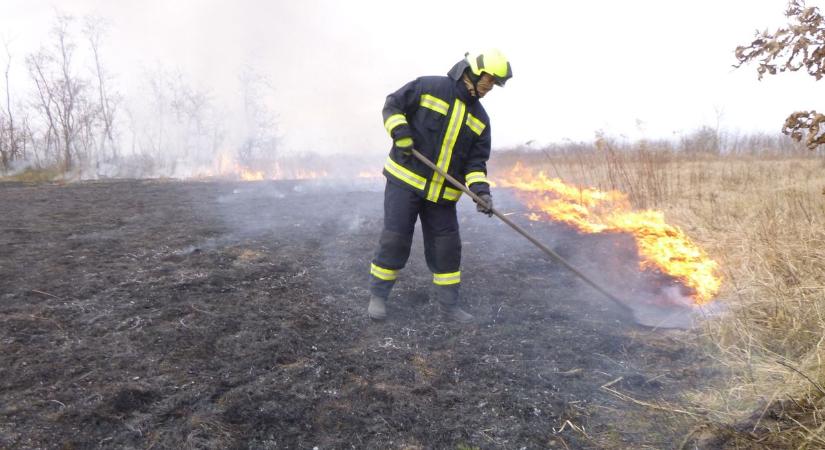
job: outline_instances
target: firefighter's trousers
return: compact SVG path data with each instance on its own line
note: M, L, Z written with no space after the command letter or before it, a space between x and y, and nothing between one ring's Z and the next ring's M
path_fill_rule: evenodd
M399 272L405 265L409 257L416 219L420 217L423 234L426 262L433 275L436 297L443 306L455 305L458 300L460 281L461 244L455 204L441 205L427 201L413 192L388 182L385 189L384 206L384 228L380 237L379 246L371 265L371 277L370 292L386 300L398 276Z

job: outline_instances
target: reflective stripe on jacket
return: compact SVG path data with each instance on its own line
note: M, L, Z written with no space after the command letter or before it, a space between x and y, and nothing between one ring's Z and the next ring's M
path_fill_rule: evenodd
M427 200L438 203L448 203L458 201L461 191L452 187L448 181L409 154L405 154L395 143L402 139L411 137L417 150L450 175L468 186L476 194L489 193L489 186L486 176L486 163L490 154L490 128L488 115L476 98L470 96L460 77L454 78L452 72L450 77L429 76L419 78L407 84L387 97L383 111L384 125L394 142L383 171L389 181L416 192Z

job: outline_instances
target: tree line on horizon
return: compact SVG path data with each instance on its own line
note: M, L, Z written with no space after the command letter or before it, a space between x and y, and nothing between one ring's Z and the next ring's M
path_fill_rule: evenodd
M47 42L35 51L22 56L15 55L10 42L4 41L3 91L0 102L0 175L27 167L56 169L63 174L121 176L174 175L191 166L202 167L212 165L218 156L230 156L232 160L250 166L262 160L272 160L278 152L279 139L275 115L265 100L273 89L267 78L248 66L241 69L238 79L241 90L234 114L227 114L227 105L221 104L212 91L195 87L181 72L160 67L145 71L139 94L131 102L115 83L115 75L106 66L105 55L108 26L104 19L88 16L81 19L57 12ZM734 53L739 66L756 61L758 76L804 70L818 80L825 75L825 29L819 8L806 6L804 0L790 0L785 13L790 25L772 32L760 31L749 45L737 47ZM797 152L799 147L792 145L778 133L738 133L721 129L718 120L715 126L707 125L668 140L650 141L649 146L686 154L748 154ZM825 115L816 111L796 111L788 117L780 131L813 151L825 142ZM26 75L26 86L13 86L10 75L13 65L22 65ZM593 146L606 136L598 135L592 143L551 144L546 149L554 150ZM638 143L615 148L638 147Z
M236 105L223 105L209 88L198 88L179 71L159 66L143 73L142 84L134 98L129 98L115 85L115 75L107 67L105 55L108 26L102 18L89 16L80 19L57 12L47 40L39 49L20 57L14 54L11 43L4 40L3 88L0 111L0 175L26 167L49 168L80 177L92 175L137 176L152 174L174 175L184 166L209 166L219 152L230 153L233 159L241 162L274 156L279 140L275 115L265 100L274 90L268 80L251 66L241 67L238 77L239 89ZM13 87L10 72L16 63L25 67L26 85Z

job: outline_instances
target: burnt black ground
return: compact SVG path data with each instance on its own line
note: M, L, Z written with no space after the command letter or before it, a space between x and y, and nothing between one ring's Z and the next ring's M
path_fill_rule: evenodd
M503 224L476 213L467 198L459 206L464 243L462 299L479 320L468 327L440 322L436 305L428 302L430 279L417 233L411 258L393 295L386 323L373 323L366 317L368 266L381 226L382 193L374 183L264 182L260 183L121 181L54 185L0 184L0 448L461 448L676 448L690 425L675 415L620 399L600 386L622 378L608 387L645 403L677 403L681 392L705 384L716 371L689 343L690 332L644 328L623 320L620 311L551 262ZM587 269L603 274L627 269L628 247L625 237L582 236L551 224L528 224L531 230L578 263L597 261ZM496 191L497 206L517 212L520 207L505 191Z

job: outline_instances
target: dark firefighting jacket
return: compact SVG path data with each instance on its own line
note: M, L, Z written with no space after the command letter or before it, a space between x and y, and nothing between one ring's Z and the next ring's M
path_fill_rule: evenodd
M443 204L451 204L458 200L462 192L452 187L449 182L396 144L401 139L411 137L417 150L447 173L466 185L476 194L490 194L486 166L490 153L491 142L489 118L480 102L470 95L461 78L463 67L458 63L446 76L429 76L421 77L405 85L387 97L383 110L384 124L394 143L384 167L384 174L390 182L411 190L430 201Z

